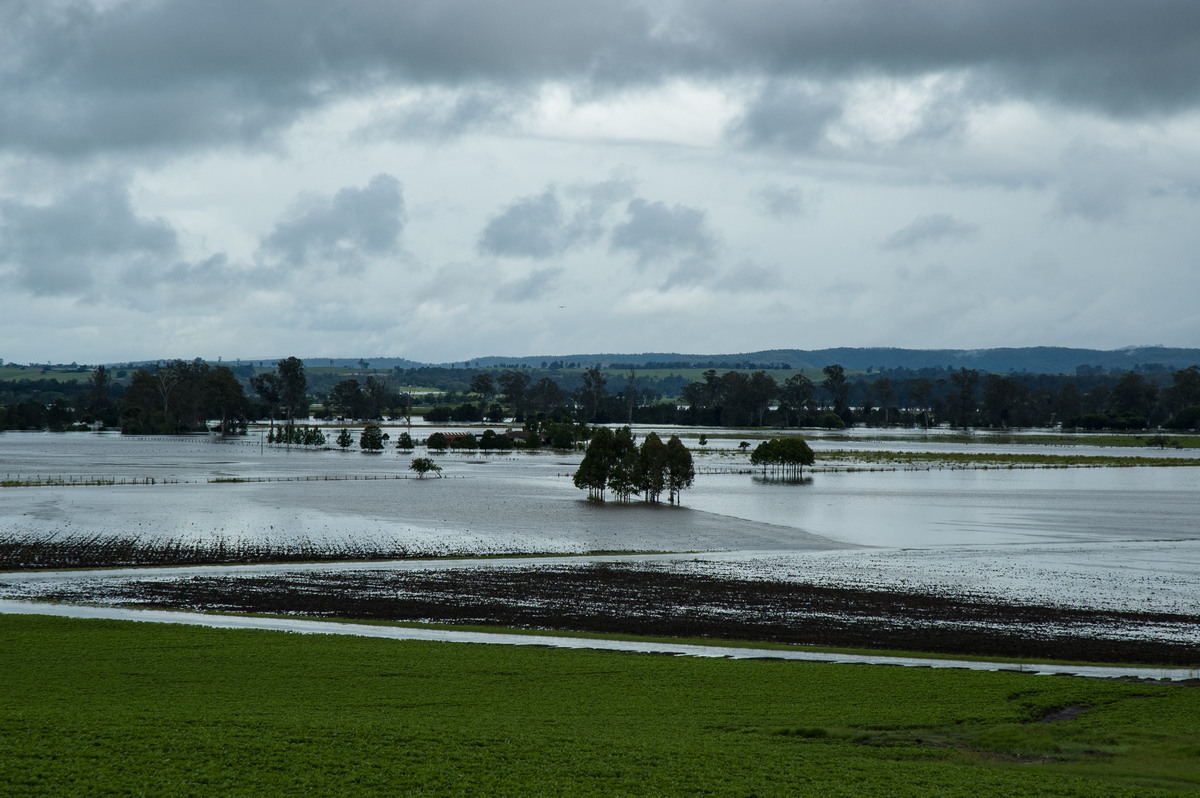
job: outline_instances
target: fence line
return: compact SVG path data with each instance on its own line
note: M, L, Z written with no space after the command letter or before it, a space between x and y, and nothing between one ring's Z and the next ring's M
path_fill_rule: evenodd
M362 475L315 475L288 477L209 477L202 479L181 479L154 477L93 477L74 475L33 475L7 474L0 484L3 488L26 487L139 486L190 484L286 483L291 482L333 481L360 481L434 479L467 479L467 475L440 475L436 477L422 477L406 474Z

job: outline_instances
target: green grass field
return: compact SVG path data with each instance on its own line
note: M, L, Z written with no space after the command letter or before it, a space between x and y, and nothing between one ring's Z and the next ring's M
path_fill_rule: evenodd
M413 794L499 795L660 794L765 795L1036 795L1136 796L1200 794L1200 689L996 673L758 661L738 661L513 647L393 641L24 616L0 616L0 795ZM1039 723L1048 712L1065 707L1086 708L1074 719Z

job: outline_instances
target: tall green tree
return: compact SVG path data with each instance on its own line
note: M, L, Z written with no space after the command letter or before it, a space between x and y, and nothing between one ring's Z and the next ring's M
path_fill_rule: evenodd
M229 367L221 365L208 372L206 388L210 405L213 410L212 415L220 418L221 435L228 435L232 433L237 422L244 422L246 415L246 398L242 385Z
M838 364L824 366L823 371L825 378L820 385L828 394L833 412L842 417L844 421L849 421L849 384L846 378L844 367Z
M958 372L951 373L950 379L955 389L950 398L953 425L965 429L971 426L974 420L976 405L975 392L980 380L980 375L977 370L961 367Z
M588 500L604 502L606 490L609 484L609 476L617 456L617 446L616 439L612 431L605 427L598 427L594 430L580 465L573 476L574 486L588 491Z
M586 421L594 422L602 402L607 394L607 378L596 366L587 369L582 375L582 386L579 392L579 399L584 409Z
M275 372L265 372L250 377L249 382L252 388L267 406L270 422L270 431L274 433L274 426L275 414L281 401L282 387L279 375Z
M515 419L522 420L526 411L529 398L529 391L532 378L524 372L512 370L506 370L498 376L497 381L503 394L504 401Z
M304 417L308 417L307 380L303 361L293 356L278 361L276 365L280 384L280 398L287 411L288 426L292 426L296 417L302 413Z
M470 391L479 396L479 401L480 409L479 414L481 418L485 415L490 399L495 392L495 384L492 375L486 372L482 372L474 375L471 380L470 385Z
M359 381L353 378L348 378L340 381L331 389L328 398L329 408L340 418L348 418L356 420L364 418L364 398Z
M638 454L638 474L641 491L646 501L657 504L667 484L667 447L656 433L652 431L644 439Z
M626 502L640 490L638 467L638 451L633 439L631 429L627 426L619 429L613 434L612 458L608 470L608 486L619 500Z
M382 430L378 425L372 424L368 424L363 429L360 435L359 442L360 449L367 452L378 452L383 450L384 446L384 440Z
M667 477L667 484L669 499L669 503L674 504L679 502L681 491L693 484L695 475L692 455L676 434L672 435L666 445Z

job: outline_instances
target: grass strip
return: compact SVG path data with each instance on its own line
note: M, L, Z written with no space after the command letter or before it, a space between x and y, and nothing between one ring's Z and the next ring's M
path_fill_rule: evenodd
M1011 674L766 661L709 660L587 651L496 647L5 615L0 618L0 668L5 675L5 699L0 705L0 792L6 795L99 794L611 795L616 794L975 795L1129 796L1195 794L1200 788L1200 689Z

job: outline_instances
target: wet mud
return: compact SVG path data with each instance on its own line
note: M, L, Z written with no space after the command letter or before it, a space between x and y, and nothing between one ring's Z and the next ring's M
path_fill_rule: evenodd
M739 580L605 563L574 566L540 566L404 571L379 570L157 580L151 577L60 589L39 595L40 599L127 604L181 609L360 619L490 625L505 627L903 650L947 654L1193 666L1200 662L1200 638L1184 636L1185 642L1153 636L1153 628L1200 629L1200 616L1007 604L969 596L845 588L755 580Z

